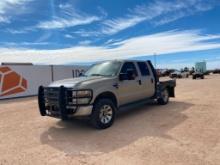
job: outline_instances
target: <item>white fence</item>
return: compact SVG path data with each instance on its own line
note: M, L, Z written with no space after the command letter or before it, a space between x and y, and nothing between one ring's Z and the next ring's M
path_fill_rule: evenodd
M30 96L37 95L38 89L39 86L42 85L46 86L50 83L54 81L69 78L77 77L80 73L85 71L88 68L85 66L45 66L25 65L0 65L0 99L19 97Z

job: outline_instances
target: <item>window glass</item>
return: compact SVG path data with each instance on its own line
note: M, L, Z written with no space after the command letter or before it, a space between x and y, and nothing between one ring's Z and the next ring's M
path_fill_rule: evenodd
M148 67L146 63L144 62L138 62L138 66L140 70L142 76L146 76L150 75Z
M93 65L85 74L85 76L116 76L116 75L118 72L120 68L121 64L121 62L115 61L111 61L109 62L105 62Z
M132 70L134 72L134 76L137 77L138 75L137 70L133 62L128 62L124 63L124 64L121 70L121 73L126 73L129 71L127 70Z

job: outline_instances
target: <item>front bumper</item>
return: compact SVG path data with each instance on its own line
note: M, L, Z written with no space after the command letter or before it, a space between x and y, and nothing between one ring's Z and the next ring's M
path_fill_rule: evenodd
M54 88L46 88L42 86L39 87L38 96L38 101L40 114L43 116L49 116L63 119L64 120L70 117L87 116L91 115L93 107L93 105L79 105L81 106L76 105L72 105L68 102L67 89L64 87L63 86Z
M82 106L78 107L76 111L73 115L74 117L87 116L91 115L93 107L93 105L88 105L90 106Z

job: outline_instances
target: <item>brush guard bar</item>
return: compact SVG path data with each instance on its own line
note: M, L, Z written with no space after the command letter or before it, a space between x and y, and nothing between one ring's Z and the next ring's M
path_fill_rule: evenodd
M62 87L59 87L58 92L58 97L56 99L57 108L59 109L57 113L58 116L56 116L62 119L62 120L66 120L68 117L68 115L66 107L67 102L66 97L67 99L66 95L66 91L67 91L65 87L64 86L60 86ZM38 102L40 114L43 116L51 116L51 114L48 114L47 109L46 102L47 96L46 98L47 93L44 91L46 91L44 87L42 86L40 86L38 92Z

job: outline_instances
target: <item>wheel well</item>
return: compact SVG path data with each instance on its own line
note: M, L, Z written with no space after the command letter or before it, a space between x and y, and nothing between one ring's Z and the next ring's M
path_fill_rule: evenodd
M97 100L105 98L108 99L112 100L116 107L118 107L118 104L117 99L114 93L110 92L105 92L100 94L96 97L96 98L94 102L94 104Z

